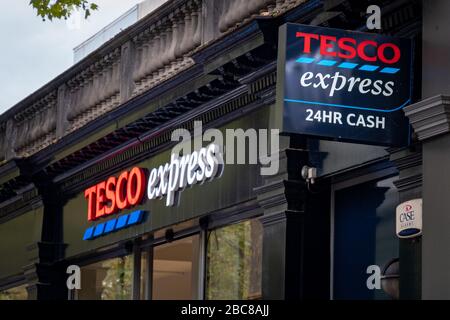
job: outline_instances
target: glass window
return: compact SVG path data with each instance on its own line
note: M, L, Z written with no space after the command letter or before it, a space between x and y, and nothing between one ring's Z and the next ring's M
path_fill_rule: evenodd
M28 299L28 295L27 288L26 290L27 285L23 285L21 286L20 286L1 291L0 292L0 300L26 300Z
M258 219L251 220L221 228L211 231L208 236L207 253L207 262L206 299L237 299L241 300L252 299L256 299L261 297L262 244L262 226Z
M369 289L367 285L368 274L366 269L370 266L378 266L380 271L393 259L398 257L398 241L395 228L395 211L399 200L397 191L393 183L396 178L391 178L379 181L372 181L336 191L335 196L334 227L334 244L333 295L334 299L389 299L382 289Z
M78 290L77 294L79 300L125 300L132 299L132 293L133 267L132 256L124 256L98 262L87 266L81 267L81 290Z
M196 235L155 247L153 255L153 283L152 294L154 300L165 300L198 299L199 285L200 281L199 276L199 269L200 245L199 236Z

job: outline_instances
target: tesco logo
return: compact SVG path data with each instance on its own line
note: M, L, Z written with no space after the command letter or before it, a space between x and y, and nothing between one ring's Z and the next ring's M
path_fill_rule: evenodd
M144 194L146 181L146 174L143 168L135 167L128 171L123 171L117 178L113 176L85 190L85 196L88 201L88 221L94 221L104 216L116 213L120 210L126 209L139 204L142 202Z
M364 40L359 42L355 39L350 37L344 37L338 38L334 36L314 34L312 33L296 32L296 38L303 38L304 42L303 53L307 54L311 54L311 44L320 45L320 54L324 56L338 57L345 59L353 59L357 57L368 62L381 62L385 64L395 64L401 59L401 52L398 46L393 43L382 43L380 44L372 40ZM372 52L376 53L371 55L368 52L368 48L373 48Z

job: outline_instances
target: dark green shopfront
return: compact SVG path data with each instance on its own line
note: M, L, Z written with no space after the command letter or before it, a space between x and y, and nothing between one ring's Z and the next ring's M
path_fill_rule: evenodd
M88 220L88 202L84 191L110 178L119 182L121 174L137 167L151 170L171 161L172 131L182 128L193 131L195 121L202 121L203 130L215 128L224 133L228 129L279 129L280 110L276 106L278 28L287 21L341 29L365 31L365 19L359 18L367 6L362 1L255 1L241 9L238 1L172 0L113 38L87 57L0 116L0 299L371 299L448 297L445 289L431 285L450 262L434 253L426 240L427 230L438 228L437 207L427 207L428 178L437 175L429 161L440 161L450 149L443 141L438 147L431 132L422 133L420 109L447 104L445 97L424 99L444 92L438 82L430 87L421 83L431 75L421 69L433 59L422 44L435 42L429 24L446 23L438 13L449 6L443 1L378 1L383 10L381 33L415 40L414 104L404 109L413 127L413 143L407 148L392 148L323 140L295 134L280 137L276 175L260 175L260 164L225 164L221 175L204 183L194 184L179 193L178 205L166 206L165 199L145 200L112 215L115 225L94 229L101 222ZM422 238L398 239L395 230L395 209L401 202L424 198L424 229ZM80 266L81 289L67 290L69 266ZM374 266L380 270L383 285L374 289L367 284ZM313 184L306 182L300 171L305 166L317 168L318 176Z

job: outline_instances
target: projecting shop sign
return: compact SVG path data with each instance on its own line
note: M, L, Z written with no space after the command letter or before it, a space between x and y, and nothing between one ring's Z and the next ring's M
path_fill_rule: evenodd
M380 35L287 23L280 28L278 67L277 105L283 108L283 134L296 133L345 141L391 146L403 146L409 143L409 123L401 109L411 102L412 74L412 40L395 38Z
M396 233L399 238L409 238L418 236L422 234L422 199L414 199L405 202L397 206L396 211Z

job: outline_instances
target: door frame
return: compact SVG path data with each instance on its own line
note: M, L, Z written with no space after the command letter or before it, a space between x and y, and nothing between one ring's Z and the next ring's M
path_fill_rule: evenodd
M336 191L337 191L361 184L376 180L381 180L396 176L398 173L395 168L386 168L379 171L373 172L359 176L354 177L343 181L336 182L331 184L331 188L330 211L330 300L334 300L334 248L335 226L335 195Z

